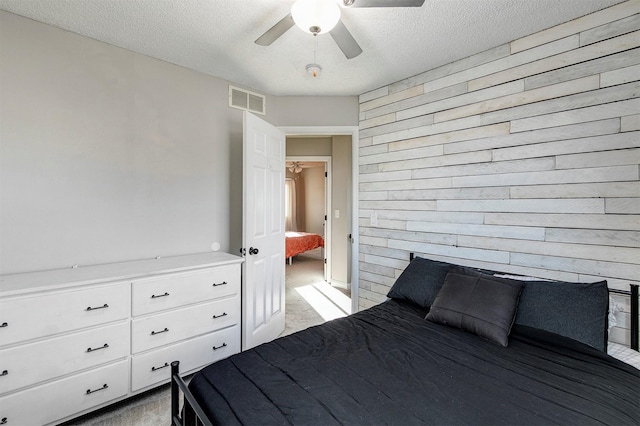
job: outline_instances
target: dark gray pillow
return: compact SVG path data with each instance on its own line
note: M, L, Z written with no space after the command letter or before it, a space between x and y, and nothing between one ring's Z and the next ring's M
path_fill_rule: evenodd
M430 311L425 318L430 321L458 328L472 333L506 347L516 312L518 302L524 283L518 281L502 279L483 274L466 275L462 269L452 268L446 276L445 281L432 306Z
M388 293L387 297L398 300L408 301L424 308L429 308L437 295L452 264L418 257L415 257L409 264L398 278Z
M562 335L587 344L606 353L608 336L607 327L607 319L609 303L607 281L603 281L592 283L580 283L549 281L527 281L521 297L515 321L516 324L523 325Z

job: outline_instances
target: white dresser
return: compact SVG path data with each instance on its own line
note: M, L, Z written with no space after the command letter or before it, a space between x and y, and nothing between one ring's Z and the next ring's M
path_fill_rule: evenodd
M241 257L216 252L21 274L0 276L0 425L41 425L61 422L170 381L170 362L180 360L182 373L187 374L215 361L240 351Z

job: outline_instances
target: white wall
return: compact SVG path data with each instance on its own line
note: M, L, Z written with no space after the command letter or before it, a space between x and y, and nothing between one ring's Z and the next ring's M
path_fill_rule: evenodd
M242 112L228 107L228 82L5 12L0 12L0 108L2 124L0 131L0 273L4 274L207 251L213 242L219 242L222 250L237 253L241 243L242 215ZM278 99L267 94L267 121L287 126L357 123L357 97L330 97L319 102L311 96L283 100L283 114L278 111ZM289 108L301 110L287 119Z
M305 232L316 233L324 236L324 220L325 212L324 208L325 202L325 186L324 167L313 167L303 169L303 178L305 199Z
M384 300L389 288L407 264L410 252L455 263L553 279L576 281L608 280L610 287L623 288L640 281L640 193L639 174L640 152L640 36L639 1L625 3L367 93L360 96L360 307L366 307ZM628 330L615 329L612 340L628 341ZM623 327L628 328L628 315L621 315ZM377 224L371 222L372 215L377 215Z

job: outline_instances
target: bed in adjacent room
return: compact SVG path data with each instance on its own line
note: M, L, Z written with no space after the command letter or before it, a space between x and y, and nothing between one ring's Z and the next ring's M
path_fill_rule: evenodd
M298 232L293 232L289 231L285 233L285 255L291 265L293 255L294 256L318 248L324 247L324 240L322 236L316 233Z
M388 292L389 300L366 310L275 340L208 366L195 375L187 388L179 377L177 362L173 366L174 420L180 418L177 397L180 385L188 403L183 412L188 422L198 415L205 424L294 424L317 425L344 424L519 424L581 424L636 425L640 423L640 370L607 354L607 320L609 297L606 282L576 283L518 280L496 273L416 257ZM635 298L634 341L637 350L637 286L630 297Z

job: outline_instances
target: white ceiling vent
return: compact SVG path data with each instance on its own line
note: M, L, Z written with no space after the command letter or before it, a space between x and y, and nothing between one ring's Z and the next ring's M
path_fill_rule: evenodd
M266 100L264 95L238 88L233 86L229 86L229 106L235 108L245 110L263 115L266 114Z

